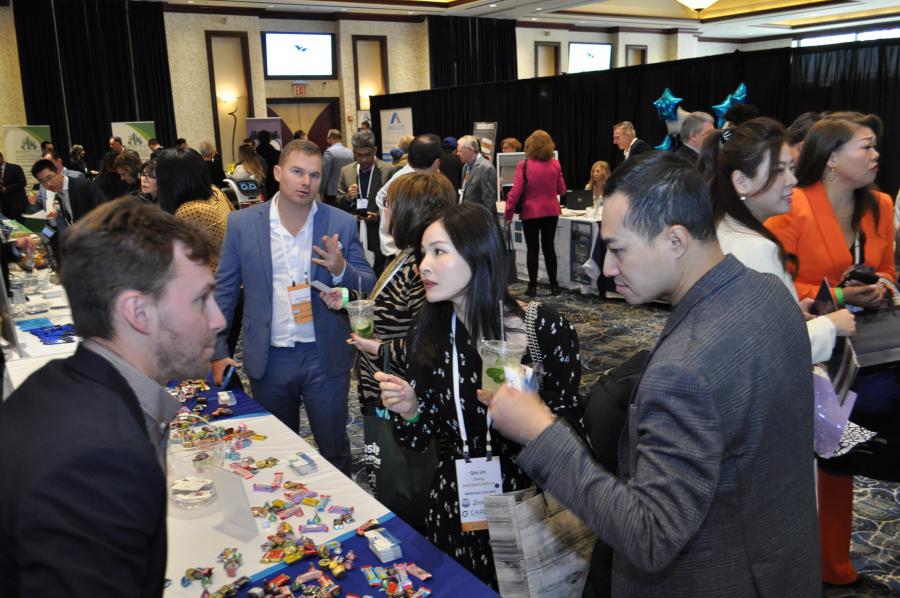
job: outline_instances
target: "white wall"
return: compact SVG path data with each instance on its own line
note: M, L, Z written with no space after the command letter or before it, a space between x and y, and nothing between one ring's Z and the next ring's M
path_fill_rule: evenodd
M518 79L534 78L535 42L560 42L560 67L562 72L566 72L568 68L568 45L569 41L597 43L614 43L613 37L609 34L588 32L575 32L567 30L526 28L516 27Z

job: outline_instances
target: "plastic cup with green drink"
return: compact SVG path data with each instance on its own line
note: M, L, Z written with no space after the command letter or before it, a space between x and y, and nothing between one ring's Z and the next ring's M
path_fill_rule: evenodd
M374 300L360 299L348 303L346 307L350 322L351 330L363 338L374 338Z

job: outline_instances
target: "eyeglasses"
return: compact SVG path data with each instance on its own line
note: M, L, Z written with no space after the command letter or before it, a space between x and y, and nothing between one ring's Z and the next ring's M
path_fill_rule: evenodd
M375 154L374 150L366 152L361 152L354 150L353 153L356 158L371 158L375 156Z
M56 177L57 173L53 173L49 175L42 178L37 179L39 183L46 186L48 184Z

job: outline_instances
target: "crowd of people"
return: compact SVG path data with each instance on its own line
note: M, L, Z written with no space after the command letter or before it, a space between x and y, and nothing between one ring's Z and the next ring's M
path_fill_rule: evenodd
M373 131L363 127L344 141L341 131L329 131L324 152L301 132L278 150L265 132L241 144L235 178L255 178L268 200L240 210L219 188L214 148L154 147L154 158L142 163L114 137L98 174L88 171L81 147L67 169L51 146L31 168L41 192L30 195L16 183L25 176L0 158L4 212L15 219L42 208L58 233L54 240L77 331L85 340L74 357L45 366L0 406L0 467L12 476L0 494L0 575L21 593L56 583L73 591L106 587L131 595L158 595L165 551L162 427L175 406L161 386L173 378L208 373L221 385L228 367L243 367L254 399L295 432L302 407L321 455L348 475L352 464L346 426L352 371L358 378L370 488L376 497L488 585L498 585L486 523L463 512L460 462L479 459L504 493L536 485L551 493L593 529L598 539L585 594L595 596L815 596L823 583L847 585L858 577L849 559L853 474L877 461L894 465L900 389L892 369L861 370L853 388L859 397L850 419L874 432L887 451L871 457L814 455L813 365L829 360L839 337L853 337L855 308L878 308L896 293L893 203L875 187L881 119L851 111L804 115L788 128L743 106L718 130L708 114L694 112L684 120L679 150L654 152L627 120L614 125L613 140L624 160L613 170L605 160L594 163L585 187L602 206L603 271L630 304L668 300L672 313L629 393L622 424L604 444L619 439L617 456L601 463L589 436L612 406L584 397L578 333L565 315L536 296L539 252L543 253L552 296L559 294L554 238L565 183L552 137L544 130L500 142L504 151L523 151L501 219L521 218L527 249L528 282L524 294L512 294L506 279L506 243L497 215L497 172L475 138L421 134L405 141L403 167L381 161ZM69 438L84 423L83 410L60 411L56 395L72 385L120 423L122 433L94 435L65 458L44 459L36 474L17 455L59 454L46 438ZM483 343L500 340L518 347L531 384L504 384L483 371ZM97 484L97 496L115 505L139 496L140 511L123 507L111 517L79 504L64 522L47 512L81 501ZM364 298L374 305L373 335L351 330L347 306ZM838 309L828 314L811 313L824 278ZM88 458L103 474L75 483L72 473ZM44 412L56 413L44 434L28 435L29 426ZM103 572L64 557L88 548ZM238 335L243 335L243 359L234 354Z

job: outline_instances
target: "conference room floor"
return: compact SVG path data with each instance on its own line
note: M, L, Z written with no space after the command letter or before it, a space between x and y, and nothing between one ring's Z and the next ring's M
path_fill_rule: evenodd
M557 297L541 296L540 300L553 305L575 325L578 332L583 366L582 390L585 394L602 372L616 365L638 350L652 347L668 316L668 307L663 305L631 306L621 300L565 293ZM835 598L896 596L900 590L900 501L900 484L885 483L858 476L855 481L855 493L852 555L854 564L860 573L860 580L853 587L841 588L826 587L823 594L826 598ZM362 425L354 380L351 389L348 429L354 461L353 478L363 488L367 487L362 464L363 452ZM309 442L314 443L304 415L301 411L301 436ZM525 284L517 284L512 287L514 293L524 291ZM539 293L548 294L543 288Z

